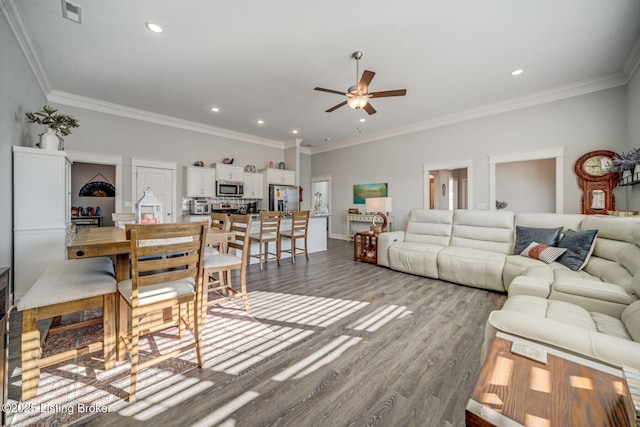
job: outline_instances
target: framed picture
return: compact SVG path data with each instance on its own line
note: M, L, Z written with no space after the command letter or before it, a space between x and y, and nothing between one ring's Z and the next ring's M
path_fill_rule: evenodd
M376 183L374 184L358 184L353 186L353 204L365 204L365 198L382 197L388 197L388 183Z

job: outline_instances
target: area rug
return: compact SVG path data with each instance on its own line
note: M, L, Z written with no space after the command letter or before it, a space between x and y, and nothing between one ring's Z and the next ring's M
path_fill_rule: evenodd
M97 352L79 358L42 369L37 396L23 403L10 400L6 410L8 426L64 426L97 412L107 411L111 405L128 397L130 365L128 361L118 362L115 369L105 371L102 352ZM203 328L205 368L220 370L220 361L242 360L242 363L228 363L229 373L233 374L248 359L257 364L256 355L246 355L244 349L253 347L251 343L275 341L274 347L288 346L286 331L273 331L250 316L239 306L231 302L207 308L207 320ZM138 394L161 382L167 381L197 367L196 354L193 350L142 371L138 373ZM44 350L45 355L73 347L73 343L93 341L101 334L101 324L82 329L53 335L48 338ZM177 327L152 334L141 339L139 353L142 359L151 354L163 353L179 344ZM62 324L79 320L79 315L83 320L100 315L99 311L70 315L75 317L62 317ZM15 369L9 380L12 386L20 387L20 369ZM190 340L188 332L184 340Z

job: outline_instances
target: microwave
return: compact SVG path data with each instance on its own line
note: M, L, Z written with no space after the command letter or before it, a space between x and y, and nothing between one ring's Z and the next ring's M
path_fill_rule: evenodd
M216 196L221 197L243 197L244 193L244 183L237 181L224 181L220 180L216 182Z

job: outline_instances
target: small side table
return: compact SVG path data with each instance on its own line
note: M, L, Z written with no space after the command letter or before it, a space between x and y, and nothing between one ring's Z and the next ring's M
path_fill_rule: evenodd
M377 238L378 234L370 231L358 232L354 234L354 261L358 260L375 264L377 264Z

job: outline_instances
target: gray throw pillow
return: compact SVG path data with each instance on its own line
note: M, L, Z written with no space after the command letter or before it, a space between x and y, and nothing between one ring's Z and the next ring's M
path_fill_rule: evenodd
M536 228L520 226L516 226L516 240L514 248L514 254L519 254L533 242L549 246L557 246L563 228L561 227L552 229L548 228Z
M579 232L572 230L567 230L557 246L568 250L556 260L558 262L566 266L572 270L577 271L581 270L587 263L594 247L596 237L598 230L588 230Z

